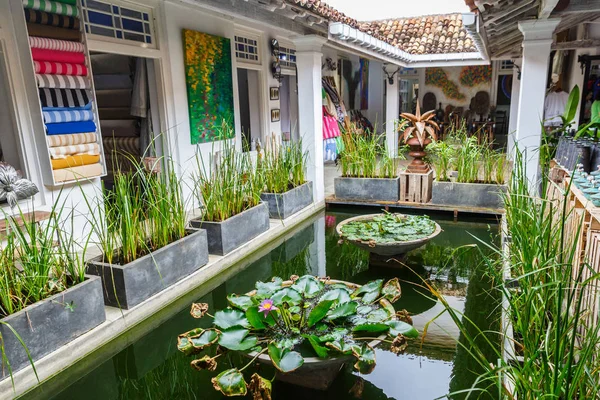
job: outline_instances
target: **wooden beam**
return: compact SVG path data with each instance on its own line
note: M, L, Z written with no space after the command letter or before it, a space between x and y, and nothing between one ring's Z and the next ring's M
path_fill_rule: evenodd
M569 5L563 10L559 12L554 13L554 15L560 15L574 13L581 13L600 12L600 3L596 0L570 0Z
M586 39L584 40L577 40L573 41L556 43L552 45L552 50L571 50L585 48L596 47L600 47L600 39Z
M556 6L558 4L559 0L541 0L541 2L538 14L538 18L541 19L545 19L549 18L552 12Z

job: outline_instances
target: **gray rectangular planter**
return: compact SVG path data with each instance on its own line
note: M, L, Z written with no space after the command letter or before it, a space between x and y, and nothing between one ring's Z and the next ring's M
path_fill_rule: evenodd
M347 200L374 201L382 201L399 202L399 177L393 179L383 178L356 178L338 177L334 179L334 189L336 199Z
M471 183L443 182L434 181L432 188L432 197L431 202L432 204L487 208L499 209L504 207L503 201L501 195L502 193L506 193L507 189L506 185Z
M101 280L94 276L86 276L85 281L46 299L33 304L18 312L1 319L0 321L10 325L18 334L25 344L31 356L34 363L45 356L104 322L106 318L102 293L102 287ZM13 373L31 364L24 348L8 326L0 323L0 334L2 338L5 353ZM0 361L1 365L0 380L9 377L8 367L4 361Z
M128 309L135 306L197 270L208 263L207 234L204 230L197 230L193 229L187 236L144 256L124 265L112 264L102 262L103 255L89 261L87 265L87 273L102 276L104 298L106 305Z
M305 208L313 203L313 184L309 181L299 186L284 193L261 193L261 199L268 204L269 212L269 216L272 218L285 219Z
M190 225L195 228L201 228L207 230L208 240L208 249L210 254L225 255L251 240L269 229L269 213L267 203L261 202L260 204L230 218L221 222L208 222L201 219L195 219L190 221Z

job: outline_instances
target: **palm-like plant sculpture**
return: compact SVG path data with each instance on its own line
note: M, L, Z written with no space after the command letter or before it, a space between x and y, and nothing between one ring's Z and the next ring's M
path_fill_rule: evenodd
M433 119L435 116L435 109L421 114L419 103L417 102L416 112L414 115L410 113L403 113L399 116L404 119L399 126L399 130L403 141L410 146L410 150L409 155L414 158L407 168L407 172L424 173L429 172L429 166L422 160L426 154L424 150L426 146L433 141L437 140L437 132L440 128Z

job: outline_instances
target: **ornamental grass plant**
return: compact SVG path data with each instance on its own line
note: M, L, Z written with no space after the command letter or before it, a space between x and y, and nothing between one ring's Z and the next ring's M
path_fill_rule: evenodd
M398 166L398 158L394 158L390 157L386 148L383 144L385 141L385 135L378 135L365 133L361 133L356 129L355 125L351 124L351 128L342 133L343 149L339 155L339 163L343 177L366 178L396 178Z
M268 141L263 153L259 156L257 165L258 173L262 175L265 187L265 193L283 193L301 185L306 182L306 165L308 154L302 147L302 141L293 141L283 144L277 136L272 136Z

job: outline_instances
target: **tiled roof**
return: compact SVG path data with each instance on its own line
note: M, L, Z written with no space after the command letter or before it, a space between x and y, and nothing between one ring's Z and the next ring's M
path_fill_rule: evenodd
M477 51L473 41L463 26L461 14L433 15L410 18L403 18L365 22L360 22L348 16L320 0L287 0L288 3L302 7L332 22L340 22L358 29L405 51L412 54L429 54L475 52Z
M373 35L411 54L429 54L452 53L477 52L474 42L464 27L461 14L446 14L444 15L433 15L410 18L404 18L367 22L361 23L361 30Z

